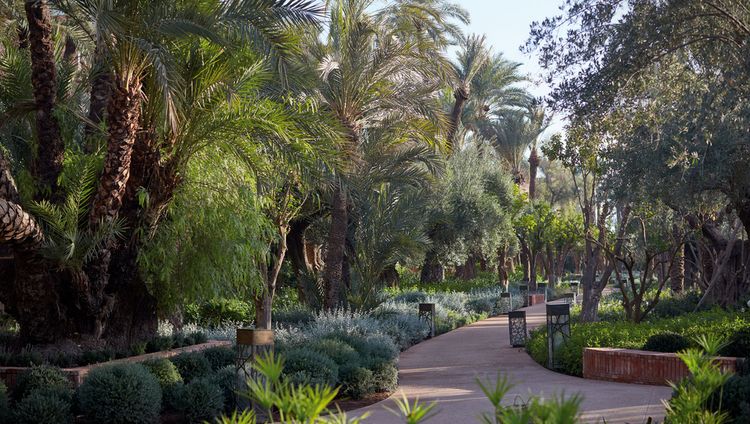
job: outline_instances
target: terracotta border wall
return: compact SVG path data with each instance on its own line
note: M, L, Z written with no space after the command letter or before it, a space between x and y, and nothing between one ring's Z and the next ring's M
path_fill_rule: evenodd
M628 383L656 385L668 385L669 381L676 382L688 376L689 372L684 363L673 353L664 353L636 350L608 348L585 348L583 354L583 377L589 379L612 381ZM717 357L723 370L735 372L737 358L725 357Z
M92 369L108 365L123 363L135 363L158 358L169 358L183 353L201 351L212 347L229 346L233 344L229 341L209 341L209 342L158 352L124 358L80 367L68 368L62 368L63 372L75 387L79 386ZM27 367L0 367L0 378L9 389L15 386L18 376L30 368Z

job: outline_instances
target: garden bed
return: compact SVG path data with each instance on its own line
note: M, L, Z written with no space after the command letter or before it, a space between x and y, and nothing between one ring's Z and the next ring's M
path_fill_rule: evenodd
M70 381L74 387L78 387L89 373L93 369L116 364L129 363L138 363L161 358L171 358L183 353L198 352L214 347L231 347L231 342L227 341L214 341L167 350L139 355L83 366L66 368L60 369ZM32 367L0 367L0 379L7 387L11 389L15 387L18 376L28 371Z

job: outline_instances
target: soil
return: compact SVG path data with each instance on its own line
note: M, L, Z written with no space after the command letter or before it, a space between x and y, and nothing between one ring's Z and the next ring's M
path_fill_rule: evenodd
M335 399L329 409L336 410L337 405L342 411L349 411L365 407L379 402L386 399L391 396L392 392L384 392L380 393L376 393L369 395L364 398L356 400L352 399Z

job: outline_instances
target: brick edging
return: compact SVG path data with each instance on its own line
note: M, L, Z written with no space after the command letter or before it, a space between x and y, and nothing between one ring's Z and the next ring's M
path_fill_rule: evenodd
M88 373L93 369L109 365L124 363L136 363L154 359L174 357L182 353L202 351L213 347L232 346L232 341L225 341L213 340L208 342L169 350L128 357L84 366L67 368L62 368L62 371L75 387L79 386L83 381ZM14 387L18 376L31 367L0 367L0 378L8 388Z
M674 353L665 353L626 349L610 348L585 348L583 354L583 378L628 383L669 386L668 382L676 382L690 375L687 365ZM737 358L729 357L717 357L722 370L733 373L736 369Z

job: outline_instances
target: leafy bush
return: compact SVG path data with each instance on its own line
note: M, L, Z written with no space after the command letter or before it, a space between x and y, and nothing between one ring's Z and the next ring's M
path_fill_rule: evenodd
M165 358L160 358L142 362L142 364L151 374L155 376L162 390L168 387L183 381L181 376L177 368L172 362Z
M750 327L746 327L738 330L732 334L728 344L721 352L721 355L735 357L744 357L750 355Z
M70 423L72 419L71 406L71 401L69 393L60 391L53 388L36 388L31 391L24 397L17 402L12 414L12 422L19 424L59 424Z
M326 356L335 362L338 367L341 367L345 365L355 365L359 364L359 355L356 350L345 342L341 340L333 338L327 338L314 341L308 347Z
M213 371L235 364L237 353L232 348L226 347L213 347L208 349L203 350L202 353L208 361Z
M177 368L183 380L187 383L191 382L194 379L208 376L212 370L211 365L207 358L200 352L190 352L180 354L170 359Z
M372 381L372 390L376 392L389 392L395 390L398 384L398 370L394 361L384 361L376 361L371 363L368 368L372 370L373 374Z
M235 405L236 391L238 387L239 378L237 371L233 365L227 366L216 371L210 378L210 380L221 388L224 400L224 411L230 411L235 409Z
M668 333L663 333L655 334L649 337L643 346L643 350L657 352L673 353L685 350L690 347L691 344L688 338L676 333L666 332Z
M422 303L427 299L428 294L422 291L414 290L416 291L409 291L403 292L393 297L392 299L394 302L413 303Z
M727 413L731 419L730 422L738 423L746 423L750 422L750 376L733 375L719 391L721 402L721 410Z
M285 308L274 312L273 318L278 325L289 327L300 327L309 324L315 320L315 314L311 311L305 308L299 307L293 308Z
M162 391L156 378L142 364L119 364L93 369L78 390L78 395L81 412L92 421L111 424L141 424L154 423L159 417L161 407Z
M254 310L254 306L248 302L236 299L215 299L196 305L188 305L185 311L186 321L204 327L208 327L212 328L224 326L228 324L244 323L248 323L253 320Z
M488 315L493 313L496 303L496 299L488 297L483 297L479 298L471 299L466 304L467 309L475 313L479 314L483 313Z
M147 342L145 350L148 353L158 352L171 349L174 343L173 337L169 336L157 336Z
M70 382L63 372L58 368L42 365L33 367L18 376L17 382L13 392L13 395L16 400L20 400L32 392L41 389L58 389L72 393L72 387Z
M344 394L354 399L359 399L372 392L374 382L372 370L355 365L346 365L340 369L339 375Z
M334 386L338 380L338 366L333 360L317 351L303 348L297 348L286 351L285 356L284 372L294 384L323 385Z
M189 422L194 423L200 423L212 419L220 414L224 407L224 395L220 386L210 379L205 378L196 378L184 386L180 393L180 398L177 402L177 410L183 413Z

